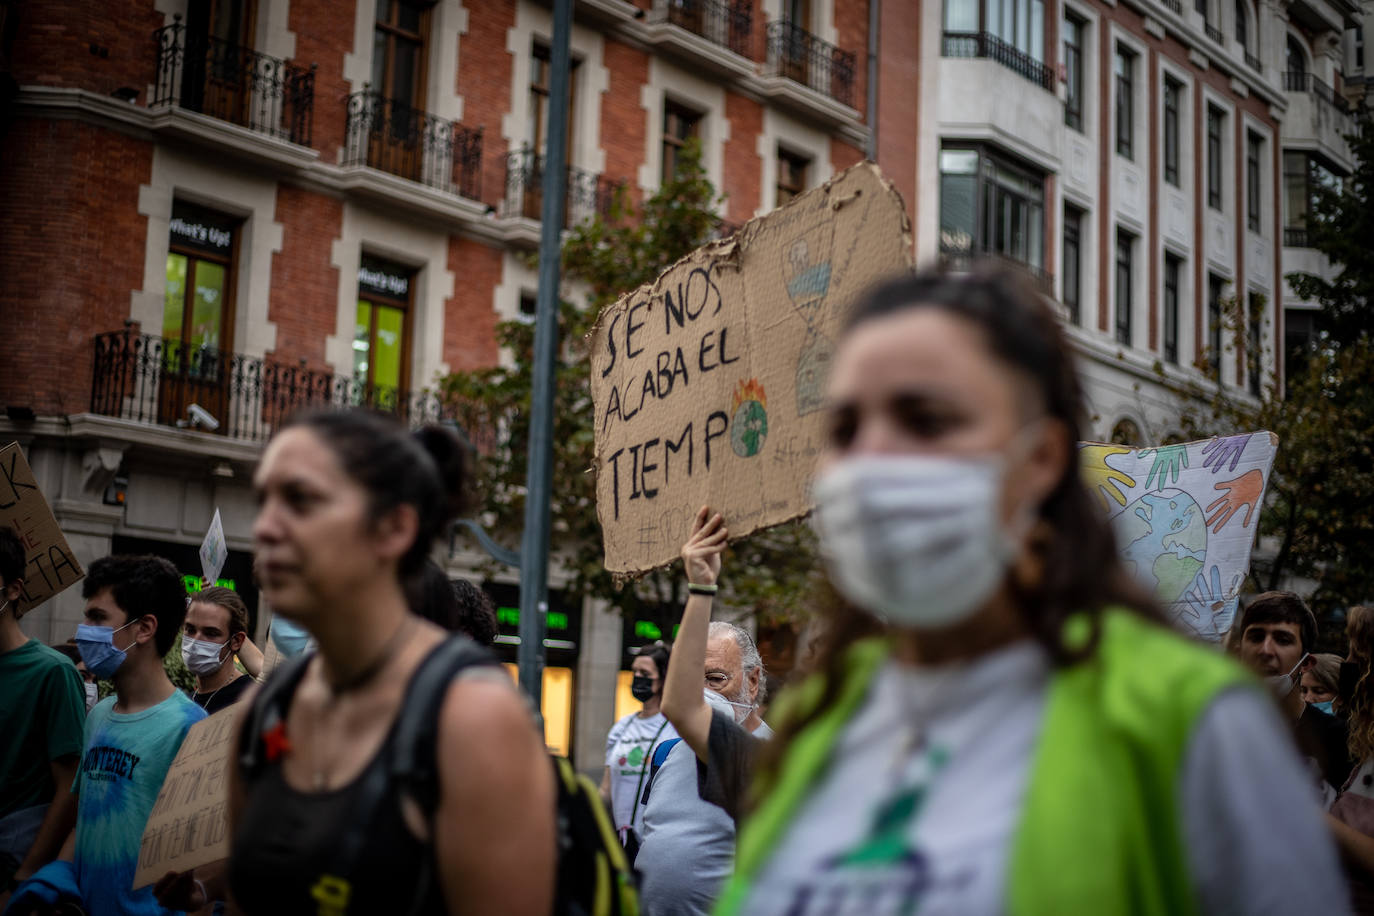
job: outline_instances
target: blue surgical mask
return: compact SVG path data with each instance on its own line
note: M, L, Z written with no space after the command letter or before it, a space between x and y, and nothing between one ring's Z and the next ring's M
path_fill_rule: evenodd
M1311 703L1310 705L1323 712L1334 715L1332 707L1332 701L1322 701L1324 702Z
M310 633L298 624L282 616L278 615L273 618L270 629L270 637L281 653L288 658L299 654L306 649L311 637Z
M135 620L117 629L105 626L98 626L82 624L78 625L75 640L80 654L87 668L97 679L104 680L111 678L119 669L127 657L127 649L119 649L113 645L114 634L138 622Z

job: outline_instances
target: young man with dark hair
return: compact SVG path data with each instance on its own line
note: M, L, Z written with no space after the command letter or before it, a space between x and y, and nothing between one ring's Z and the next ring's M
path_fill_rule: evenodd
M83 584L85 623L78 627L76 642L86 666L96 677L113 681L116 693L97 704L86 719L82 760L73 790L77 798L77 827L63 848L61 860L49 864L16 890L13 904L21 914L31 911L27 903L79 902L90 916L139 916L163 913L150 886L135 890L131 887L139 856L142 833L167 771L191 725L207 714L169 681L162 660L173 644L186 613L186 597L180 574L167 560L154 556L109 556L92 563Z
M182 659L188 670L197 679L192 699L210 715L240 700L254 682L251 677L243 677L235 665L235 657L247 641L248 611L241 597L231 589L217 586L205 587L191 597L187 609L181 644Z
M1310 655L1316 643L1317 625L1312 612L1298 596L1289 592L1271 591L1255 597L1245 609L1241 622L1239 652L1241 661L1266 680L1287 720L1291 723L1300 751L1320 777L1324 794L1332 798L1342 787L1352 765L1347 748L1347 728L1341 720L1304 702L1296 686L1304 671L1314 663Z
M15 610L21 594L27 562L19 536L10 527L0 526L0 907L16 884L56 857L76 818L76 805L70 791L82 746L82 726L85 715L84 691L75 666L60 653L21 632Z

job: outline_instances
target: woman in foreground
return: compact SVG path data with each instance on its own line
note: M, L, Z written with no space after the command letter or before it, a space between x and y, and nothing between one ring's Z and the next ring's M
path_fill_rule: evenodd
M761 772L759 804L740 835L736 875L722 898L718 913L776 914L1213 913L1346 912L1347 904L1332 848L1289 738L1267 700L1232 661L1174 634L1124 575L1107 525L1080 482L1076 454L1083 400L1067 341L1041 297L1005 275L923 275L885 285L857 306L837 346L829 383L828 445L815 482L815 522L831 582L843 600L834 615L817 674L793 694Z
M279 668L273 682L298 669L300 679L286 695L282 716L264 718L261 734L246 733L241 744L258 765L232 767L230 890L237 906L248 914L357 913L545 914L553 898L554 788L546 754L525 703L500 668L477 665L460 673L441 694L430 757L418 763L435 776L432 787L398 784L393 770L394 730L426 665L438 657L448 634L409 611L401 583L419 570L436 536L461 505L462 452L454 437L434 426L413 437L388 418L356 411L309 414L290 423L271 439L254 479L261 507L253 530L263 595L276 612L302 624L319 644L302 669ZM364 817L362 798L380 797L373 816Z

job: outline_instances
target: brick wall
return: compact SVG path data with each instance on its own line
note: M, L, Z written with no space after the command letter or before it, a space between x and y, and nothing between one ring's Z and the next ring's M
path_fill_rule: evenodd
M498 316L493 306L493 290L501 280L503 255L500 250L479 242L459 237L450 237L447 267L455 275L455 295L445 302L443 358L454 372L495 365L499 356L495 333Z
M343 78L344 55L353 52L355 4L349 0L291 0L289 10L289 27L296 35L295 62L303 66L318 65L315 75L313 123L313 144L321 153L321 162L332 163L338 161L339 149L344 144L347 118L347 104L350 86Z
M140 104L147 104L146 89L155 79L157 45L152 33L165 24L162 17L147 0L109 0L99 3L88 0L46 0L13 5L10 12L17 20L12 62L13 76L19 84L85 89L104 96L123 86L138 90Z
M724 149L723 186L720 190L726 194L726 216L730 221L741 224L751 218L761 203L760 179L762 174L762 161L757 152L757 136L762 133L763 109L758 103L733 93L726 92L725 116L730 122L731 136Z
M469 6L468 30L460 37L458 59L458 89L463 98L463 121L466 126L483 128L482 200L498 205L503 198L505 178L504 156L507 151L501 134L502 117L510 109L512 56L506 49L507 31L514 26L515 9L513 0L484 0L479 9Z
M834 7L835 43L840 49L854 54L854 75L852 96L848 103L860 112L861 118L866 111L867 73L868 8L870 0L839 0Z
M142 287L147 219L138 213L138 188L151 177L152 144L114 132L73 121L44 121L20 118L10 124L0 147L0 269L0 337L6 344L0 363L0 404L31 405L40 415L84 412L90 406L94 333L119 330L130 313L130 292Z
M330 264L332 244L341 234L343 202L317 193L288 186L279 186L276 204L276 220L282 225L283 239L282 250L273 255L269 319L276 324L276 347L269 356L293 363L303 359L311 368L323 368L325 358L325 337L336 333L339 286L338 270ZM351 372L351 366L331 367L336 372Z
M638 186L638 170L645 157L647 120L645 110L641 104L640 87L648 82L649 54L608 39L604 44L603 62L608 71L608 89L601 99L600 140L605 153L605 175L613 180L625 182L631 204L637 203L643 196Z

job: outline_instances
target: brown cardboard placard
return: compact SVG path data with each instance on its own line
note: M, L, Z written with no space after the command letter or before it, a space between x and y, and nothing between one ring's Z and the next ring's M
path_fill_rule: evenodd
M27 563L22 593L14 607L14 616L18 618L84 577L84 571L68 545L17 441L0 449L0 524L14 528L23 545Z
M901 198L872 163L860 163L764 217L749 222L735 237L704 246L605 310L590 335L598 510L608 571L635 575L676 559L698 508L706 503L722 512L733 539L803 515L809 510L808 484L821 443L823 385L837 335L854 300L874 284L912 267L910 229Z
M233 749L237 718L245 704L234 704L192 725L169 769L142 835L139 860L132 887L137 889L157 881L169 872L180 872L225 858L229 853L227 810L227 769Z

